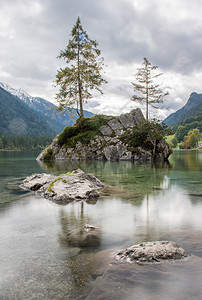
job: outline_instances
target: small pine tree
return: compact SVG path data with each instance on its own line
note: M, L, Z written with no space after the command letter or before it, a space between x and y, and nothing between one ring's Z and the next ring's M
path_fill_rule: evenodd
M139 102L145 101L146 105L146 120L148 120L149 110L148 108L150 104L153 108L157 108L154 104L164 103L163 102L163 97L169 94L168 93L168 92L164 93L162 89L160 88L160 84L154 84L154 79L155 79L163 74L164 73L154 74L153 76L153 71L155 71L158 67L156 66L152 66L150 62L145 58L143 60L142 67L137 69L138 70L136 74L135 73L136 82L131 84L134 86L135 95L133 95L132 100L133 101L141 101Z
M77 112L82 118L83 114L83 103L88 99L92 98L91 90L98 90L101 94L103 93L100 87L102 83L107 83L107 81L103 79L100 72L102 71L104 65L104 61L103 57L100 57L101 51L97 48L98 42L89 38L87 33L84 31L79 17L78 18L76 24L73 28L71 34L71 38L65 50L60 52L59 58L63 58L67 64L67 66L58 70L55 81L57 86L61 86L60 87L59 93L55 94L59 104L58 110L64 110L77 104Z

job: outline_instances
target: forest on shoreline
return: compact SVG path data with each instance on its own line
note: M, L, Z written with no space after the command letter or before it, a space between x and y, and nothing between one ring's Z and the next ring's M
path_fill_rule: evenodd
M43 137L34 135L35 136L31 136L19 135L20 136L12 135L8 136L0 134L0 150L41 150L43 149L51 143L52 139L52 137L46 136Z

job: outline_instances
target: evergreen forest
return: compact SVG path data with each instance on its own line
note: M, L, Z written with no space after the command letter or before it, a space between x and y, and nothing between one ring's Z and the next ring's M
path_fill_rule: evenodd
M41 137L36 135L32 136L18 135L19 136L13 135L8 136L0 134L0 150L28 150L43 149L51 143L52 139L52 137L46 136Z

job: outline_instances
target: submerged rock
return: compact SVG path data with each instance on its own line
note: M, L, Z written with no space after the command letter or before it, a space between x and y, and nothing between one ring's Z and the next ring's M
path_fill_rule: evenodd
M76 200L82 200L82 199L86 200L96 198L100 196L97 190L105 187L103 183L93 175L85 173L82 170L78 169L70 173L62 174L58 176L43 173L41 174L34 174L26 178L20 186L22 189L36 191L37 194L57 202L63 202L67 203Z
M170 232L162 237L164 242L171 239L177 242L182 247L176 246L176 251L183 247L188 250L191 255L188 259L179 259L169 258L165 260L161 260L162 264L156 261L135 263L135 261L128 263L124 260L114 258L116 254L115 250L110 249L98 252L88 264L91 268L90 271L93 279L90 286L88 286L82 299L88 300L97 299L145 299L149 300L158 299L199 299L198 295L202 295L201 275L202 265L202 230L190 229L192 230L178 230ZM183 254L181 258L189 255L183 248ZM80 262L84 261L81 253ZM80 270L80 265L78 265L78 273Z
M86 224L86 225L80 228L73 230L68 234L67 235L67 241L71 246L82 247L90 247L99 246L101 242L101 232L99 228L99 227L92 225Z
M201 258L194 256L190 257L190 259L170 260L166 260L160 265L157 263L128 263L118 260L113 260L114 254L111 250L105 250L96 254L90 264L91 268L91 275L93 279L90 286L88 286L82 299L88 300L97 299L114 299L118 300L127 299L145 299L149 300L158 299L164 299L168 300L175 299L199 299L198 295L202 294L201 276L202 262ZM80 261L83 261L81 253Z
M189 255L186 250L179 246L174 242L170 241L156 241L154 242L147 242L136 245L119 252L116 256L117 261L118 260L124 260L130 262L140 262L144 263L153 262L159 262L163 260L175 260L184 258L188 256L190 256Z

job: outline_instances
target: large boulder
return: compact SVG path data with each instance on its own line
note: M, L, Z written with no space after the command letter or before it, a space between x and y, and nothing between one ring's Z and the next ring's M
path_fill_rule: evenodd
M122 124L125 129L132 128L135 126L133 125L138 125L140 122L145 120L143 115L140 109L135 109L128 113L122 114L119 116L119 120Z
M62 174L58 176L43 173L41 174L34 174L26 178L20 186L22 189L36 191L38 195L39 195L57 202L63 202L67 203L76 200L82 200L82 199L86 200L95 198L99 197L98 190L105 187L101 181L91 174L84 173L82 170L78 169L70 173Z
M164 260L175 260L184 258L188 256L190 256L189 255L186 250L179 246L174 242L170 241L157 241L153 242L147 242L138 244L119 252L118 253L116 257L117 260L121 260L131 262L139 262L143 263L160 262Z
M25 179L24 180L22 184L20 186L22 189L34 191L38 191L42 188L45 189L43 188L50 186L48 185L58 177L51 174L42 173L40 174L33 174Z

